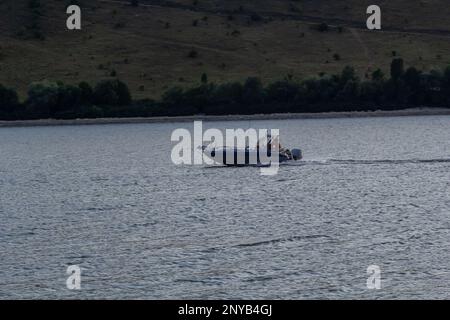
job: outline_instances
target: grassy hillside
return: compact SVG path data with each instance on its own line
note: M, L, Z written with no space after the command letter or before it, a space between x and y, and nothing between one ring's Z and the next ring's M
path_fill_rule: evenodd
M219 1L203 0L141 1L138 7L130 6L127 1L77 1L83 8L82 31L69 31L65 29L66 18L65 9L70 0L42 0L37 8L30 5L30 0L2 0L0 4L0 83L16 88L23 98L30 82L46 79L77 83L83 80L94 83L101 79L117 77L128 83L135 98L158 98L165 89L174 86L191 86L199 83L203 73L207 73L209 81L220 82L243 79L249 76L259 76L266 82L288 76L297 79L338 72L346 65L353 65L361 77L378 67L382 67L386 72L394 54L403 58L407 64L426 70L450 65L450 10L446 0L407 1L403 0L377 1L383 10L383 32L370 32L365 29L365 10L370 1L276 0ZM330 25L328 31L322 32L316 27L321 21Z

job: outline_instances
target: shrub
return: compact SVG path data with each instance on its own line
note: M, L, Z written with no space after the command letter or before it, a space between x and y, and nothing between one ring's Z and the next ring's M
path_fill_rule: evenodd
M191 58L197 58L198 56L198 52L196 50L192 49L188 54L188 57Z
M326 32L330 29L329 28L328 24L324 23L321 23L317 26L317 30L321 32Z
M340 77L340 81L342 86L346 84L347 82L352 81L358 81L355 70L353 67L347 66L342 70Z

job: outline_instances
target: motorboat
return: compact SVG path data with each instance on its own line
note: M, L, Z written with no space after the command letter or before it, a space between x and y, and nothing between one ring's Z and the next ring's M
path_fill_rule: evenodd
M291 149L293 150L283 149L279 150L278 156L271 157L271 151L266 149L262 152L256 148L251 149L247 147L242 149L238 148L224 147L213 147L203 146L202 148L205 155L216 163L228 166L259 166L270 165L270 162L274 162L283 163L291 161L297 161L302 159L302 151L299 149ZM267 155L266 157L265 151Z
M277 162L279 164L291 161L297 161L302 159L302 151L299 149L294 149L290 150L282 147L278 136L272 138L269 133L267 137L259 140L254 148L247 146L245 148L229 147L218 147L203 146L202 149L205 155L216 163L228 166L259 166L270 165ZM271 155L274 151L278 153L275 155Z

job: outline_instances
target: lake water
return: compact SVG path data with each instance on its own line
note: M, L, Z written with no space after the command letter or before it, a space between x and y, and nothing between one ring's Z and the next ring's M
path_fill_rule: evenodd
M204 126L223 128L280 128L283 145L303 148L305 159L296 166L282 166L277 176L261 176L258 168L237 168L173 165L170 159L172 130L181 127L192 129L193 123L108 125L14 128L0 128L0 298L70 298L233 299L390 298L450 298L450 116L420 117L220 122L208 123ZM81 290L73 291L66 288L66 269L70 264L82 267ZM381 270L381 290L369 290L366 285L368 265L378 265Z

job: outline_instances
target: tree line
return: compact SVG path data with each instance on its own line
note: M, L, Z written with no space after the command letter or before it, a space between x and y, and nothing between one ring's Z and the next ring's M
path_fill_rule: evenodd
M303 112L324 112L390 110L421 106L434 107L450 107L450 66L443 70L433 70L429 72L423 72L413 67L405 68L402 58L397 58L392 61L389 76L385 76L379 68L364 79L360 79L352 67L345 67L340 74L326 75L297 82L289 76L282 80L264 86L259 78L250 77L244 82L233 82L218 84L208 82L207 75L203 74L200 85L189 88L174 87L166 91L158 101L150 100L133 100L127 85L119 80L103 80L93 87L85 82L75 85L46 81L31 84L26 101L20 102L16 91L0 84L0 119L7 120L56 118L61 119L111 117L133 117L176 116L202 114L212 115Z

